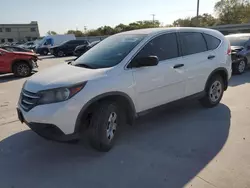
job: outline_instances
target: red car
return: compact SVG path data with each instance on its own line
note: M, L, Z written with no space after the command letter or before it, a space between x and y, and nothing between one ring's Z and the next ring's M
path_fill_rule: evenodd
M30 76L32 72L37 72L37 67L38 69L37 63L38 57L35 53L29 52L20 52L8 51L0 48L0 74L10 73L14 73L15 76L23 77Z

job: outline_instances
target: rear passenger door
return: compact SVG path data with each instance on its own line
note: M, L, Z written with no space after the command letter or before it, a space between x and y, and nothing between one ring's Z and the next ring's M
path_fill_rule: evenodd
M200 92L203 91L209 74L214 70L215 65L217 58L216 60L216 55L214 51L208 49L208 43L211 41L206 42L205 38L206 36L199 32L180 32L179 35L181 45L182 55L183 62L185 66L185 75L186 81L185 96L189 96ZM208 35L207 39L211 38Z

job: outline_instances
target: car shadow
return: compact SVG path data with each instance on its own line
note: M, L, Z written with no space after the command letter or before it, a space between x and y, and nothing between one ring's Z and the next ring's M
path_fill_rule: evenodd
M234 87L240 85L247 84L245 83L250 83L250 70L247 70L244 74L240 75L233 75L229 82L229 86Z
M14 76L13 74L2 74L4 75L0 75L0 83L4 83L17 80L23 79L24 78Z
M136 121L134 126L122 126L115 147L107 153L95 152L85 141L78 144L67 144L54 142L45 140L29 130L18 133L3 139L0 143L0 176L2 181L0 181L0 187L17 187L24 188L34 187L38 188L47 187L58 187L62 188L75 187L107 187L111 188L140 187L148 188L157 187L169 187L174 188L182 187L195 177L220 151L223 147L228 137L230 126L231 113L229 108L222 103L213 109L205 109L201 107L194 101L150 113L140 118Z

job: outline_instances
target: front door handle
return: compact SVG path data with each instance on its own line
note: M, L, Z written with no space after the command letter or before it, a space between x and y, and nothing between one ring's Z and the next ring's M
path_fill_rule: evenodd
M212 59L216 57L214 55L210 55L209 54L208 59Z
M184 66L184 64L176 64L176 66L175 64L173 68L175 68L173 69L179 68Z

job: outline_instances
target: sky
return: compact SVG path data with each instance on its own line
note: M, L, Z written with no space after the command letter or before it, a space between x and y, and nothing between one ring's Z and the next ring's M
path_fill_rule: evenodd
M0 8L1 15L0 20L0 24L17 23L30 23L30 21L38 21L40 34L45 35L50 30L55 31L58 33L65 33L67 30L72 29L84 30L84 25L89 29L94 29L106 25L115 26L121 23L126 24L136 21L145 20L152 20L152 14L155 14L155 19L159 20L163 25L170 24L177 19L196 15L197 0L105 0L44 0L40 1L34 0L12 0L8 1L5 1ZM200 0L200 13L207 13L214 14L214 4L219 0Z

